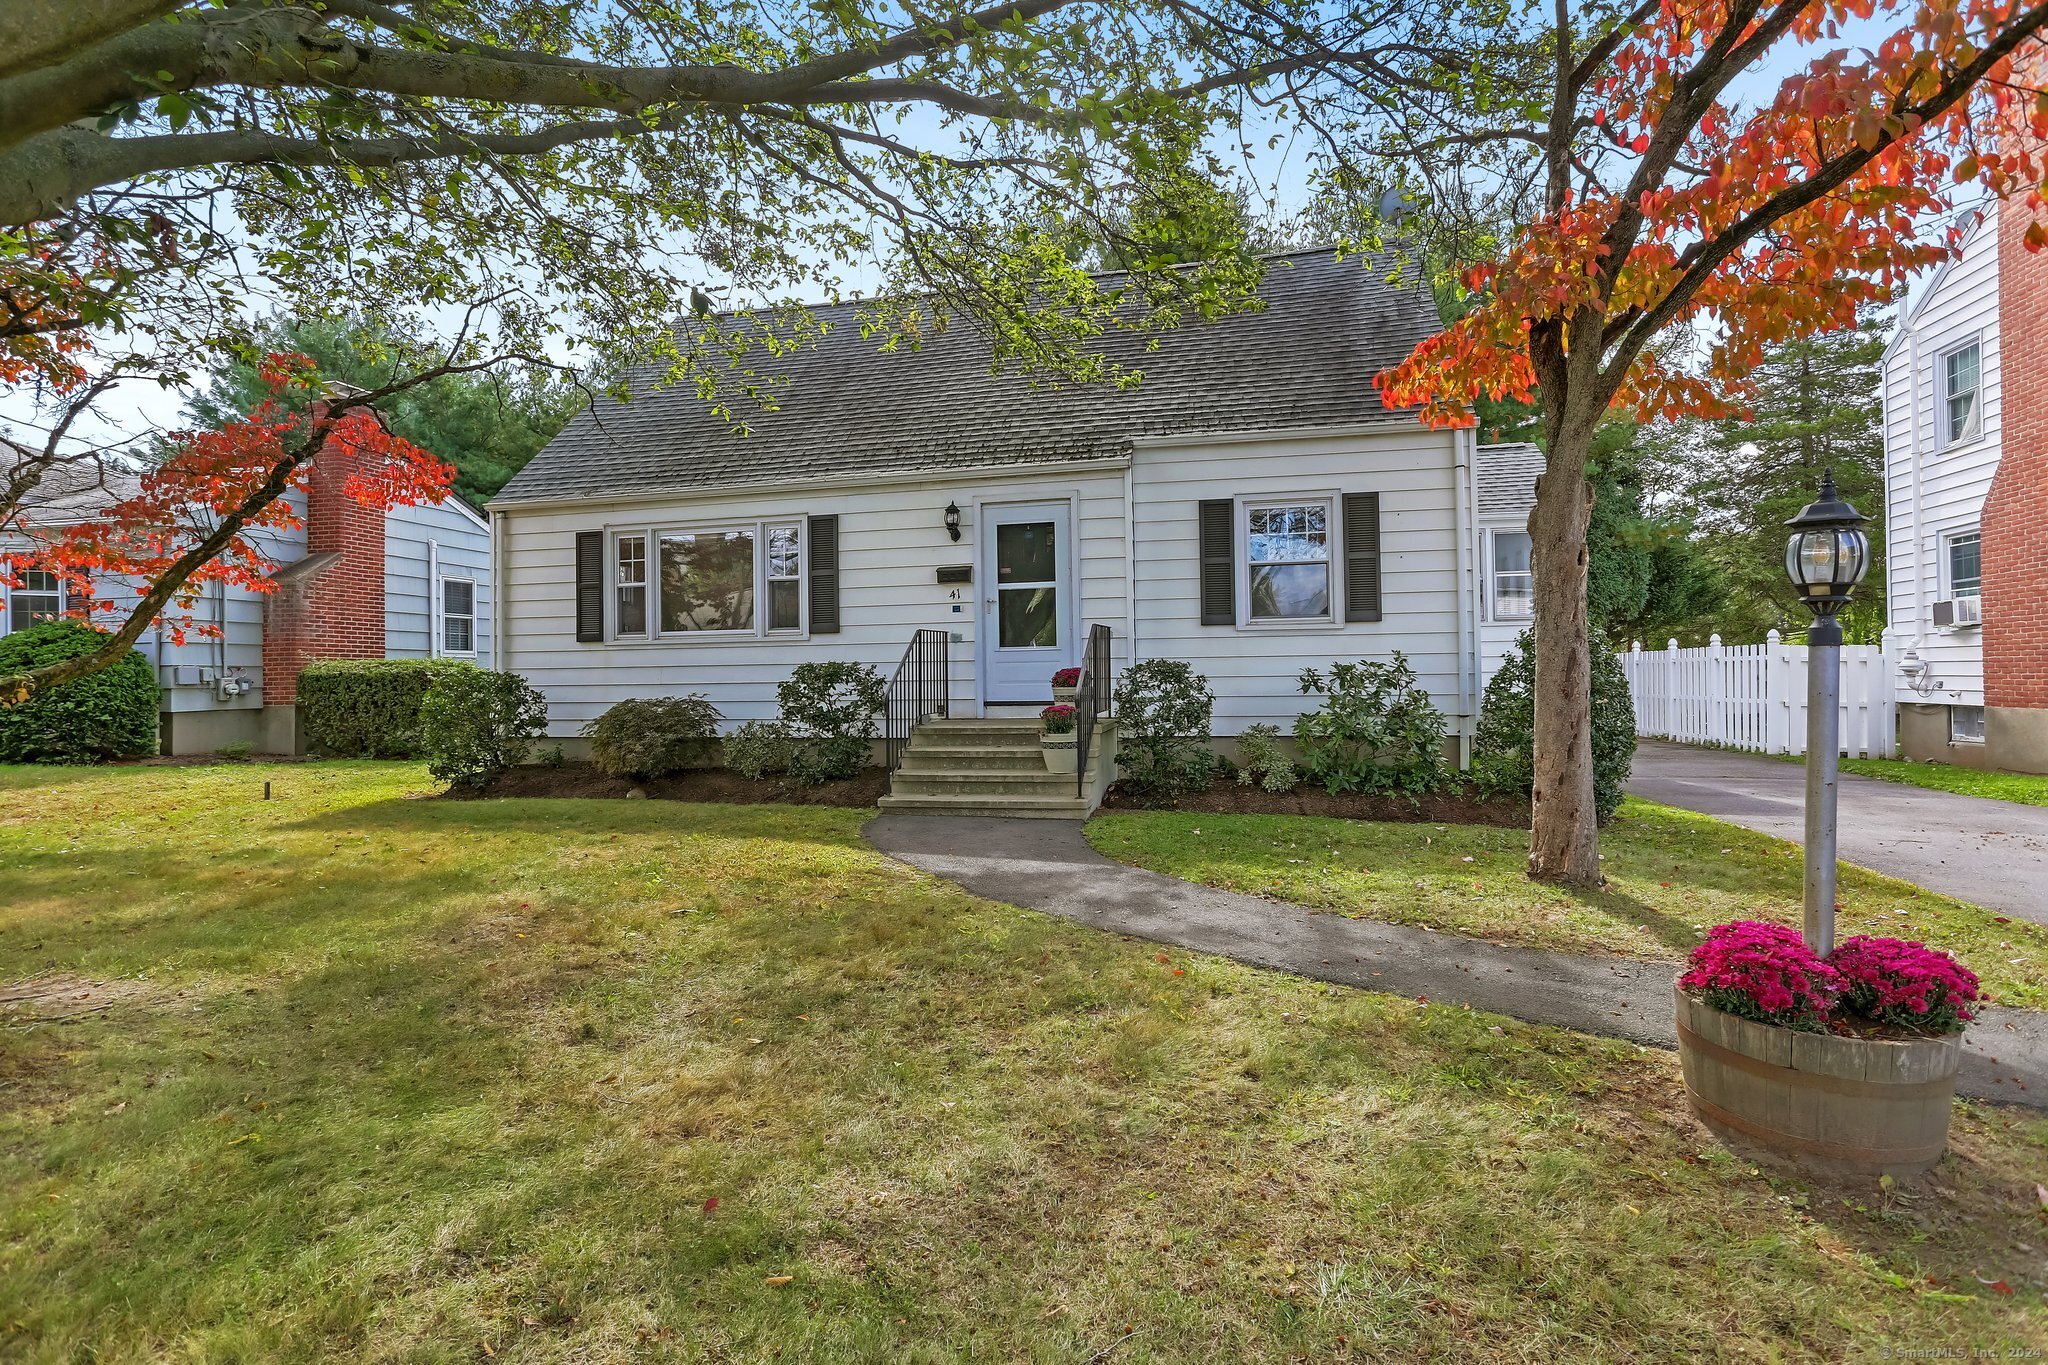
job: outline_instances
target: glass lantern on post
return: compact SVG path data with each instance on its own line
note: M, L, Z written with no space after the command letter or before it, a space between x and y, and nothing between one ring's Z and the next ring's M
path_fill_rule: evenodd
M1838 618L1869 569L1870 543L1863 528L1870 520L1839 496L1830 471L1825 474L1818 497L1787 523L1790 530L1784 564L1793 586L1815 618L1808 637L1808 727L1806 763L1804 938L1815 953L1826 956L1833 948L1837 868L1837 798L1840 746L1840 651L1844 636Z

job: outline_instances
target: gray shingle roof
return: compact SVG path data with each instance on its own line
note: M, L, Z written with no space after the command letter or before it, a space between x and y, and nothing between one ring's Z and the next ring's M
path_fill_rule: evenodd
M1120 457L1142 436L1346 425L1406 417L1383 408L1371 380L1440 326L1426 287L1388 285L1386 262L1323 250L1275 257L1260 288L1265 309L1158 335L1156 352L1136 333L1109 333L1101 348L1113 361L1145 372L1137 387L1035 383L1023 376L990 374L988 344L966 326L927 339L922 350L882 353L858 332L852 304L814 310L831 328L817 346L751 362L757 374L787 378L775 412L756 412L741 398L733 409L753 430L738 436L687 384L646 393L648 374L634 375L635 401L597 400L514 477L495 501L555 500L827 477Z

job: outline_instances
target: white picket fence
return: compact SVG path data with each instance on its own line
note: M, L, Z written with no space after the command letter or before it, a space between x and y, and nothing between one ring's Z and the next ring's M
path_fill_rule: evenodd
M1770 753L1800 754L1805 751L1807 724L1807 646L1786 644L1774 629L1763 644L1728 646L1716 634L1705 648L1680 649L1674 639L1664 650L1645 651L1636 643L1621 659L1634 699L1638 735ZM1841 726L1843 753L1851 757L1893 757L1896 751L1896 719L1892 680L1894 661L1878 646L1851 645L1842 647Z

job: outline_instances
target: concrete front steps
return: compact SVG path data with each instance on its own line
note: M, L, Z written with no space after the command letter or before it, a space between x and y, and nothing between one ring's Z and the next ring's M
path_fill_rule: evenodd
M918 728L904 752L903 764L891 779L891 791L878 802L884 810L960 815L1078 820L1086 817L1100 800L1100 784L1091 782L1088 797L1077 797L1075 776L1047 773L1041 751L1037 718L994 718L931 721ZM1108 737L1108 722L1101 724L1094 747L1099 756Z

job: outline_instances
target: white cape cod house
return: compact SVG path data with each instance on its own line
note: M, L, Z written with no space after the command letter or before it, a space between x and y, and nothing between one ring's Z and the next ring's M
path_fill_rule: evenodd
M1529 447L1478 448L1471 430L1433 431L1381 403L1371 380L1440 326L1427 289L1388 284L1386 263L1317 250L1274 258L1261 290L1264 309L1167 333L1147 352L1140 337L1109 335L1104 349L1145 374L1136 388L1037 384L991 373L988 348L964 326L927 338L922 350L878 351L845 307L822 308L823 340L771 362L779 405L738 436L686 385L620 403L600 399L534 459L490 504L498 562L500 666L525 675L548 696L552 734L572 742L586 723L623 698L703 693L731 723L775 715L775 685L807 659L863 660L890 674L919 629L943 631L952 717L997 717L1047 703L1053 671L1077 664L1092 627L1106 628L1113 668L1156 656L1188 661L1211 682L1219 737L1260 721L1288 726L1305 705L1296 682L1302 668L1404 651L1460 737L1470 735L1486 665L1526 623L1529 595L1526 519L1540 462Z

